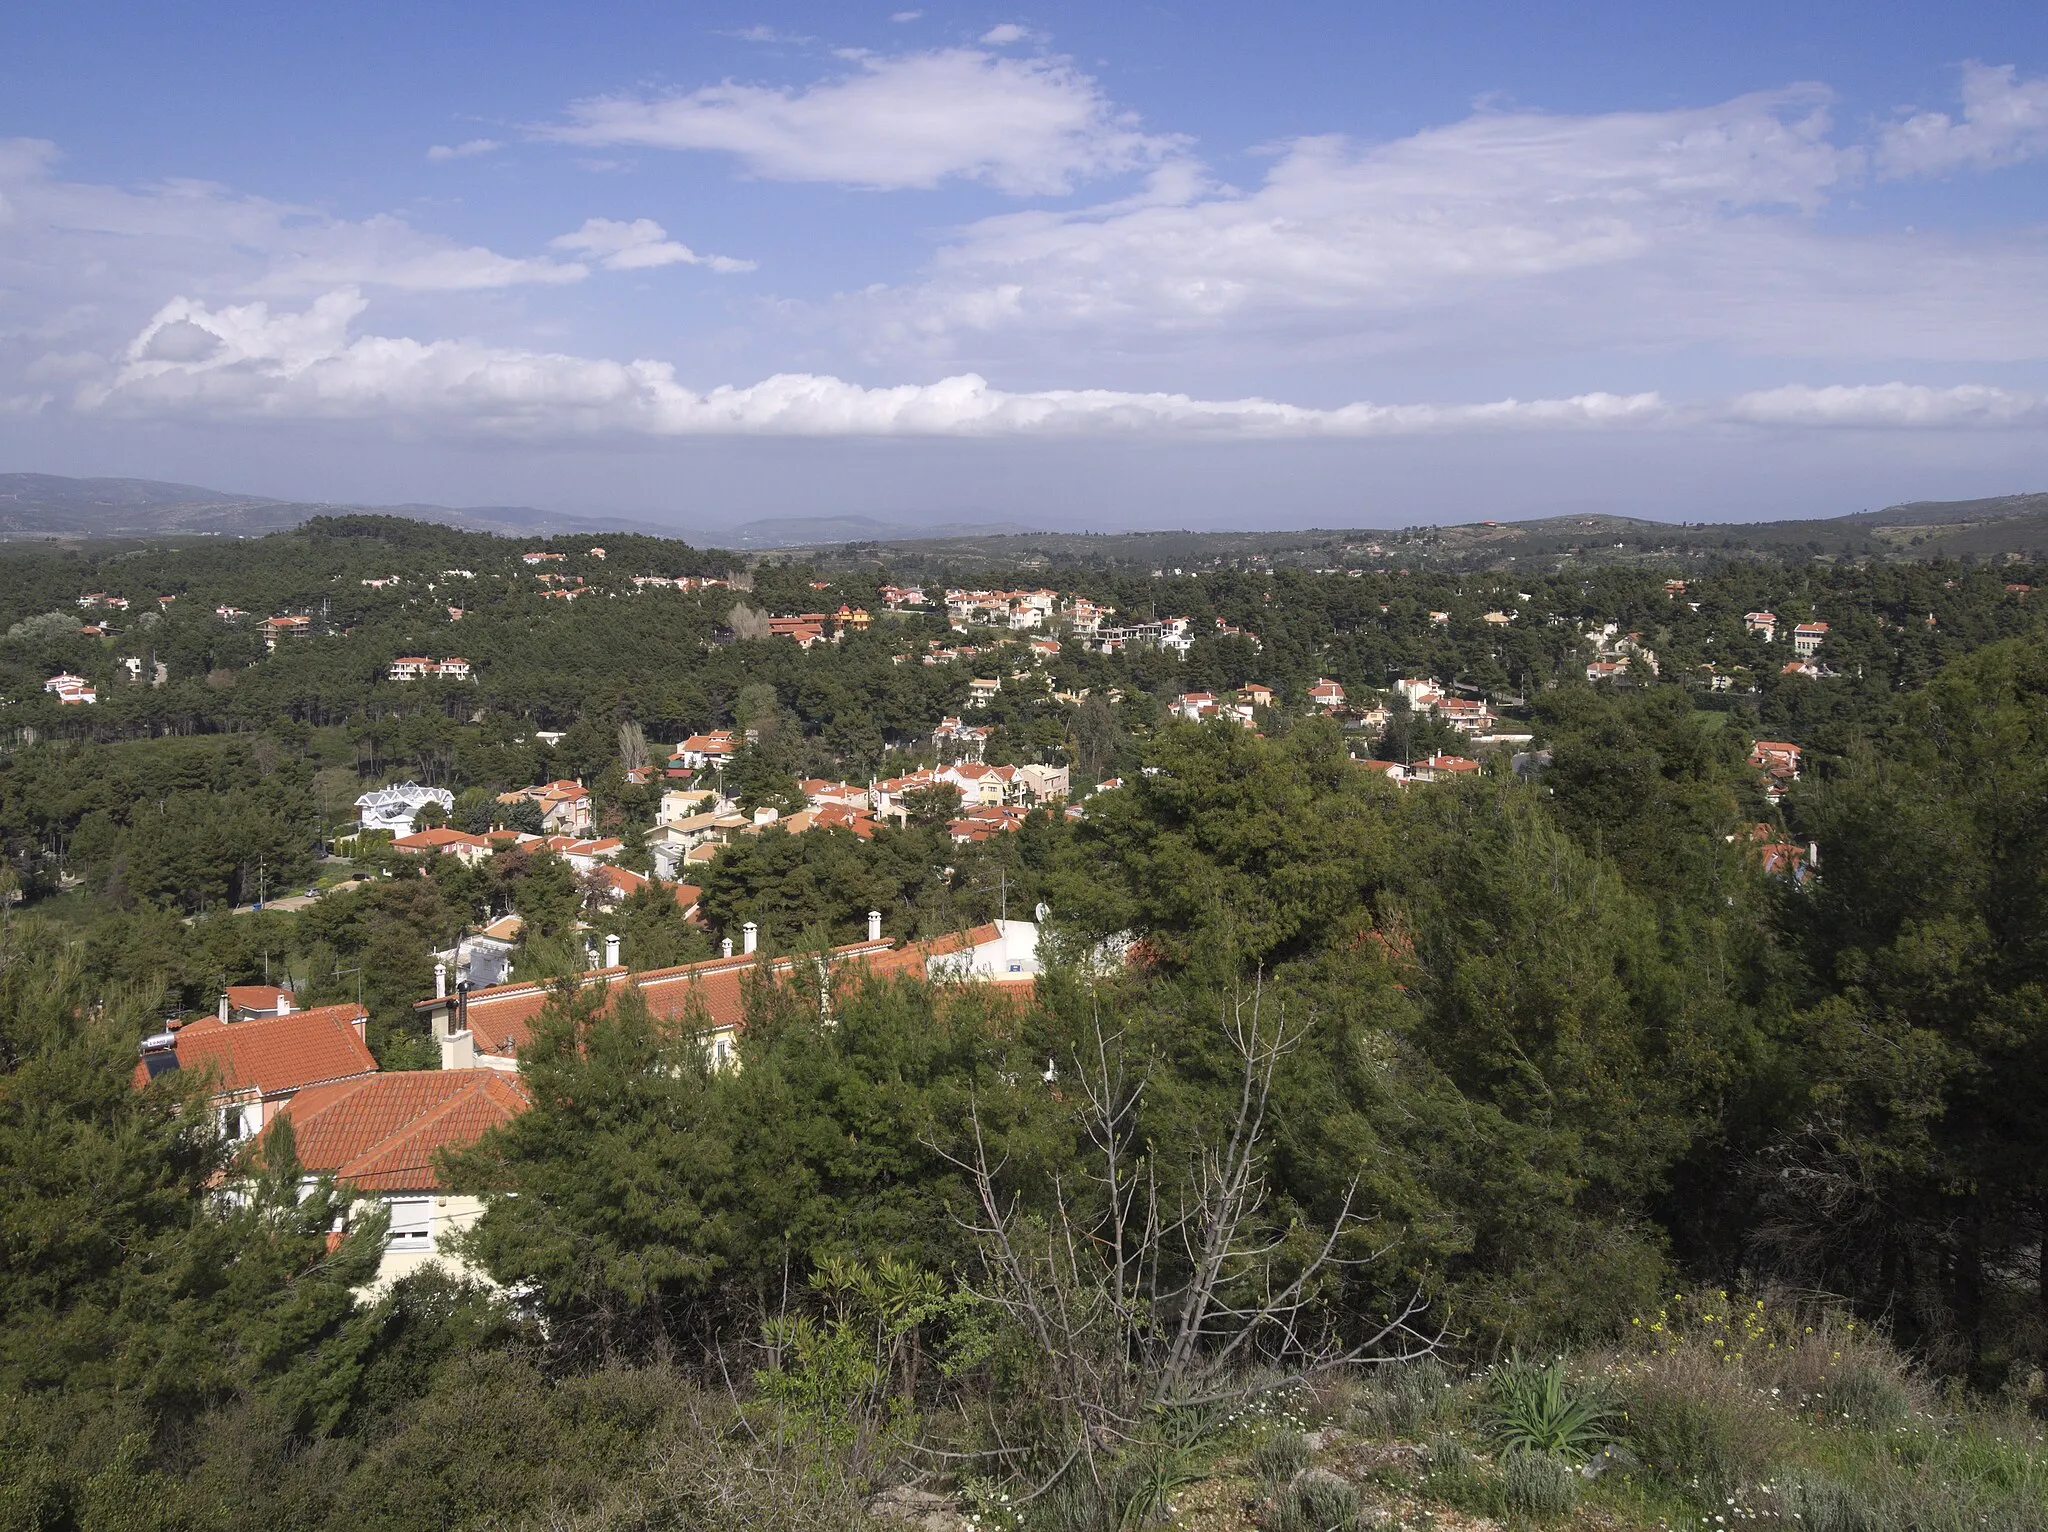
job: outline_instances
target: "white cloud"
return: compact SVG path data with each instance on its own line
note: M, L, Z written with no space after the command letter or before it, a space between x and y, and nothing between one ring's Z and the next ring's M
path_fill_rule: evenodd
M1536 277L1626 261L1727 212L1762 207L1812 207L1843 172L1842 154L1826 140L1827 119L1812 92L1744 98L1712 110L1574 118L1489 113L1393 142L1362 147L1336 136L1301 138L1283 147L1261 186L1249 193L1213 185L1179 167L1158 195L1073 213L1027 212L984 219L938 256L932 293L996 318L1013 312L1088 323L1129 318L1195 323L1260 308L1327 310L1427 302L1488 280Z
M925 13L921 10L906 10L892 13L889 19L894 23L903 24L920 19Z
M700 255L688 246L669 239L662 226L650 219L642 218L629 222L591 217L577 230L551 240L549 246L593 259L609 271L638 270L680 264L703 266L721 274L756 270L756 262L719 255Z
M589 274L582 264L508 256L421 230L391 214L345 220L313 207L242 195L210 182L170 181L129 189L59 179L55 146L35 141L0 142L0 197L9 209L7 242L0 258L0 316L10 296L28 299L41 317L94 310L181 288L294 296L351 284L425 293L490 290L529 284L555 285L578 282Z
M1139 437L1260 440L1343 439L1701 428L1971 430L2048 426L2048 397L1983 385L1792 385L1691 404L1674 404L1653 392L1454 404L1347 404L1319 409L1258 398L1210 400L1179 393L1096 389L1002 390L971 372L926 384L868 387L827 375L783 372L751 385L692 390L677 381L672 366L495 347L468 340L421 341L355 332L368 304L358 290L327 293L298 313L261 304L212 306L182 298L165 305L124 350L110 376L76 389L76 405L87 413L191 420L360 421L412 432L547 439L737 436L1021 438L1025 437Z
M503 147L500 141L484 138L470 139L458 145L433 145L427 151L426 156L430 161L441 162L474 157L491 153Z
M1185 159L1160 166L1145 193L1099 207L1007 213L970 224L936 254L919 281L846 295L831 315L875 357L973 355L979 364L1069 354L1231 350L1237 358L1512 357L1712 346L1752 355L2000 360L2048 357L2048 286L2039 279L2048 245L2037 231L1950 236L1833 230L1825 216L1830 199L1860 182L1868 154L1832 139L1825 90L1803 86L1695 109L1582 116L1488 112L1381 144L1314 136L1280 145L1262 181L1246 190L1221 184Z
M1991 66L1973 62L1963 67L1961 121L1939 111L1919 112L1882 130L1878 159L1881 174L1891 177L1940 174L1960 168L1987 170L2011 164L2048 152L2048 78L2020 81L2014 65Z
M1092 79L1061 57L1010 58L969 47L893 56L853 55L848 73L798 90L730 82L666 97L602 97L573 104L570 123L550 130L550 136L571 143L727 152L736 156L750 173L767 179L835 182L875 189L931 188L951 179L979 181L1015 195L1063 193L1076 181L1141 168L1176 150L1180 140L1141 133L1132 114L1117 111Z
M1777 426L1899 429L2048 425L2048 400L2041 395L1982 385L1963 385L1940 388L1892 382L1878 385L1787 386L1742 394L1729 403L1725 418L1740 422Z
M118 415L261 420L366 420L411 429L437 425L452 432L549 436L1024 436L1177 434L1242 438L1370 438L1467 431L1586 429L1655 423L1669 414L1659 396L1594 393L1571 398L1456 405L1353 404L1316 409L1260 399L1204 400L1181 394L1091 390L1004 391L969 373L922 385L870 388L829 376L781 373L752 385L693 391L678 383L670 366L514 350L464 341L425 341L352 333L368 302L355 290L326 294L299 313L275 311L263 303L214 307L182 298L165 305L127 348L112 380L80 391L81 408Z
M756 25L722 34L741 41L764 44L804 45L814 40L810 36L788 33L768 25Z
M1001 23L980 36L979 42L992 46L1005 46L1024 40L1028 35L1025 28L1015 23Z
M289 240L258 289L294 293L346 284L376 285L421 292L480 290L531 284L559 285L579 282L589 275L587 266L544 259L503 256L484 247L462 246L419 231L394 216L378 215L359 221L332 220L316 227L305 241Z

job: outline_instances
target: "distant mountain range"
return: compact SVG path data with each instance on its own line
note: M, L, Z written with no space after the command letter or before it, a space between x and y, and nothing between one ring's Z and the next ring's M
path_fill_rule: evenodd
M1018 571L1076 562L1142 572L1225 567L1412 568L1536 567L1562 562L1700 564L1732 557L1824 558L1836 561L2019 557L2048 562L2048 494L2025 494L1956 502L1915 502L1837 518L1741 523L1675 523L1612 515L1580 515L1387 529L1360 528L1259 532L1014 533L985 531L936 536L926 531L833 548L822 539L802 550L827 561L879 558L904 573L967 565Z
M276 500L163 481L0 473L0 538L110 538L211 535L245 537L289 529L314 516L377 512L513 537L612 530L688 538L736 549L792 549L832 556L1030 567L1077 560L1139 568L1194 567L1244 559L1309 566L1484 566L1576 558L1604 563L1756 555L1892 560L2019 556L2048 560L2048 492L1949 502L1913 502L1837 518L1740 523L1672 523L1602 514L1389 529L1319 529L1283 532L1059 533L999 522L900 523L859 515L774 518L735 524L710 535L626 519L592 519L515 506L366 505Z
M741 524L732 529L733 546L740 548L785 548L911 541L964 537L1012 536L1032 533L1036 530L1024 524L968 522L921 525L883 522L859 514L821 517L764 519Z
M515 537L611 530L704 540L702 533L627 519L594 519L517 506L450 507L428 504L379 505L286 501L164 481L118 478L73 478L42 474L0 474L0 538L179 536L206 535L248 537L292 528L314 516L374 512ZM746 549L1026 532L1024 525L958 521L922 526L853 515L755 520L721 529L714 538L720 545Z
M116 478L72 478L43 474L0 474L0 537L117 537L183 535L256 536L293 527L314 516L378 511L475 530L520 535L603 529L638 530L663 533L665 529L563 516L527 507L368 506L323 502L292 502L155 480Z

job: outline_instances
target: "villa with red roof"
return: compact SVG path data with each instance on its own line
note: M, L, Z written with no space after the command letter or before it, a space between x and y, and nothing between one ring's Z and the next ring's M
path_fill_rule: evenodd
M365 1038L366 1010L353 1002L234 1021L209 1016L145 1040L134 1074L138 1087L173 1069L207 1075L224 1134L232 1138L252 1137L266 1127L285 1103L307 1087L367 1077L379 1069Z
M492 1070L458 1071L410 1071L380 1074L305 1088L282 1106L276 1118L291 1122L296 1156L308 1176L328 1176L356 1195L354 1216L379 1205L390 1215L385 1252L373 1287L383 1288L431 1263L441 1263L461 1275L478 1275L441 1246L443 1237L469 1227L483 1212L476 1196L451 1193L438 1169L441 1153L467 1147L491 1129L511 1121L531 1103L520 1080Z
M578 782L563 779L498 795L497 802L510 805L524 799L533 801L541 811L543 829L552 834L582 834L593 827L593 811L589 792Z
M1482 768L1478 761L1462 757L1447 755L1435 755L1412 763L1407 768L1407 780L1426 783L1455 779L1478 774Z

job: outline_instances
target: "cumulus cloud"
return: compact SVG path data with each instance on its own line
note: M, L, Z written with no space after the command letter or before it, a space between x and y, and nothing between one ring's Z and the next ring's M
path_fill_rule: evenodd
M1875 385L1787 386L1738 395L1725 410L1727 419L1760 425L1897 429L2022 426L2048 424L2048 401L2042 395L1983 385L1933 387L1896 382Z
M728 82L673 96L606 96L573 104L569 123L547 131L553 138L576 144L726 152L737 157L749 173L768 180L835 182L873 189L931 188L953 179L981 182L1013 195L1063 193L1080 180L1142 168L1177 150L1181 140L1140 132L1134 115L1115 109L1094 80L1060 57L1004 57L980 48L955 48L893 56L853 54L841 76L796 89Z
M1831 200L1862 181L1868 152L1834 140L1826 90L1801 86L1692 109L1573 116L1493 111L1382 143L1315 135L1279 145L1261 180L1245 189L1223 184L1185 158L1160 165L1141 194L1093 207L1009 212L967 225L938 250L918 280L848 294L819 317L858 337L872 355L999 360L1060 354L1076 346L1202 353L1224 343L1257 357L1533 356L1600 348L1726 347L1739 353L1872 359L2008 360L2048 356L2048 289L2038 280L2048 245L2038 230L1947 235L1835 228L1825 216Z
M96 308L134 292L161 294L171 284L292 296L318 292L346 284L425 293L489 290L528 284L558 285L580 281L589 274L583 264L505 255L421 230L393 215L341 219L314 207L243 195L213 183L178 179L131 189L64 180L54 173L58 158L54 145L19 140L0 145L0 196L9 208L6 288L33 293L39 310L61 314L70 303Z
M609 271L638 270L681 264L703 266L720 274L756 270L756 262L719 255L702 255L681 243L669 239L664 227L650 219L642 218L628 222L591 217L577 230L553 239L549 246L592 259Z
M1363 146L1337 136L1304 137L1283 146L1261 185L1248 192L1216 185L1183 164L1157 179L1149 194L1096 209L1000 215L972 225L934 261L933 281L909 295L925 322L979 328L1015 323L1204 325L1261 311L1334 313L1357 308L1396 309L1461 296L1488 282L1525 280L1625 263L1697 233L1712 221L1757 209L1812 209L1845 172L1844 154L1829 142L1823 96L1807 90L1746 97L1709 110L1576 117L1488 113L1387 143Z
M429 341L356 333L368 300L345 288L294 312L257 304L212 306L182 297L164 306L124 350L111 377L86 383L74 396L80 410L118 416L221 420L363 421L415 432L545 439L741 436L1014 438L1019 437L1146 437L1253 440L1364 439L1509 433L1722 428L1963 430L2048 426L2048 397L1983 385L1789 385L1719 400L1676 405L1657 393L1588 392L1569 397L1459 404L1359 402L1315 408L1262 398L1204 399L1181 393L1091 389L1003 390L971 372L924 384L870 387L828 375L782 372L752 384L694 390L677 381L673 366L496 347L469 340Z
M456 145L434 145L427 150L426 157L431 161L440 162L475 157L491 153L503 147L500 141L484 138L475 138Z
M751 385L694 391L677 382L672 366L648 360L624 362L492 347L469 341L425 341L353 333L368 304L359 291L341 289L294 313L259 303L214 307L182 297L164 306L127 348L112 380L85 388L78 401L86 411L176 418L358 420L518 437L767 435L972 437L1167 434L1253 438L1369 438L1480 430L1595 429L1657 422L1669 413L1658 395L1592 393L1570 398L1449 405L1356 403L1318 409L1261 399L1204 400L1177 393L1076 389L1007 392L972 374L894 387L867 387L825 375L782 373Z
M993 46L1004 46L1017 43L1025 39L1028 35L1025 28L1015 23L1001 23L982 34L979 40L983 44Z
M1962 74L1962 113L1959 120L1939 111L1918 112L1882 130L1878 158L1881 173L1890 177L1943 174L1961 168L1986 170L2019 162L2048 151L2048 77L2021 81L2014 65L1990 66L1974 62L1964 66Z

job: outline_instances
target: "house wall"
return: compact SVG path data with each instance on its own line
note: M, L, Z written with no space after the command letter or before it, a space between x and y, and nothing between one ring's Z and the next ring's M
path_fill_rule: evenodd
M387 1204L393 1215L393 1228L375 1276L363 1295L374 1298L402 1279L431 1265L438 1265L455 1276L493 1285L486 1273L441 1246L447 1237L471 1227L484 1211L481 1199L463 1194L393 1192L362 1200Z
M1014 920L995 921L999 934L995 940L961 952L935 957L929 960L927 970L929 977L949 979L976 978L995 980L1012 980L1036 976L1040 971L1037 953L1039 929L1035 922Z

